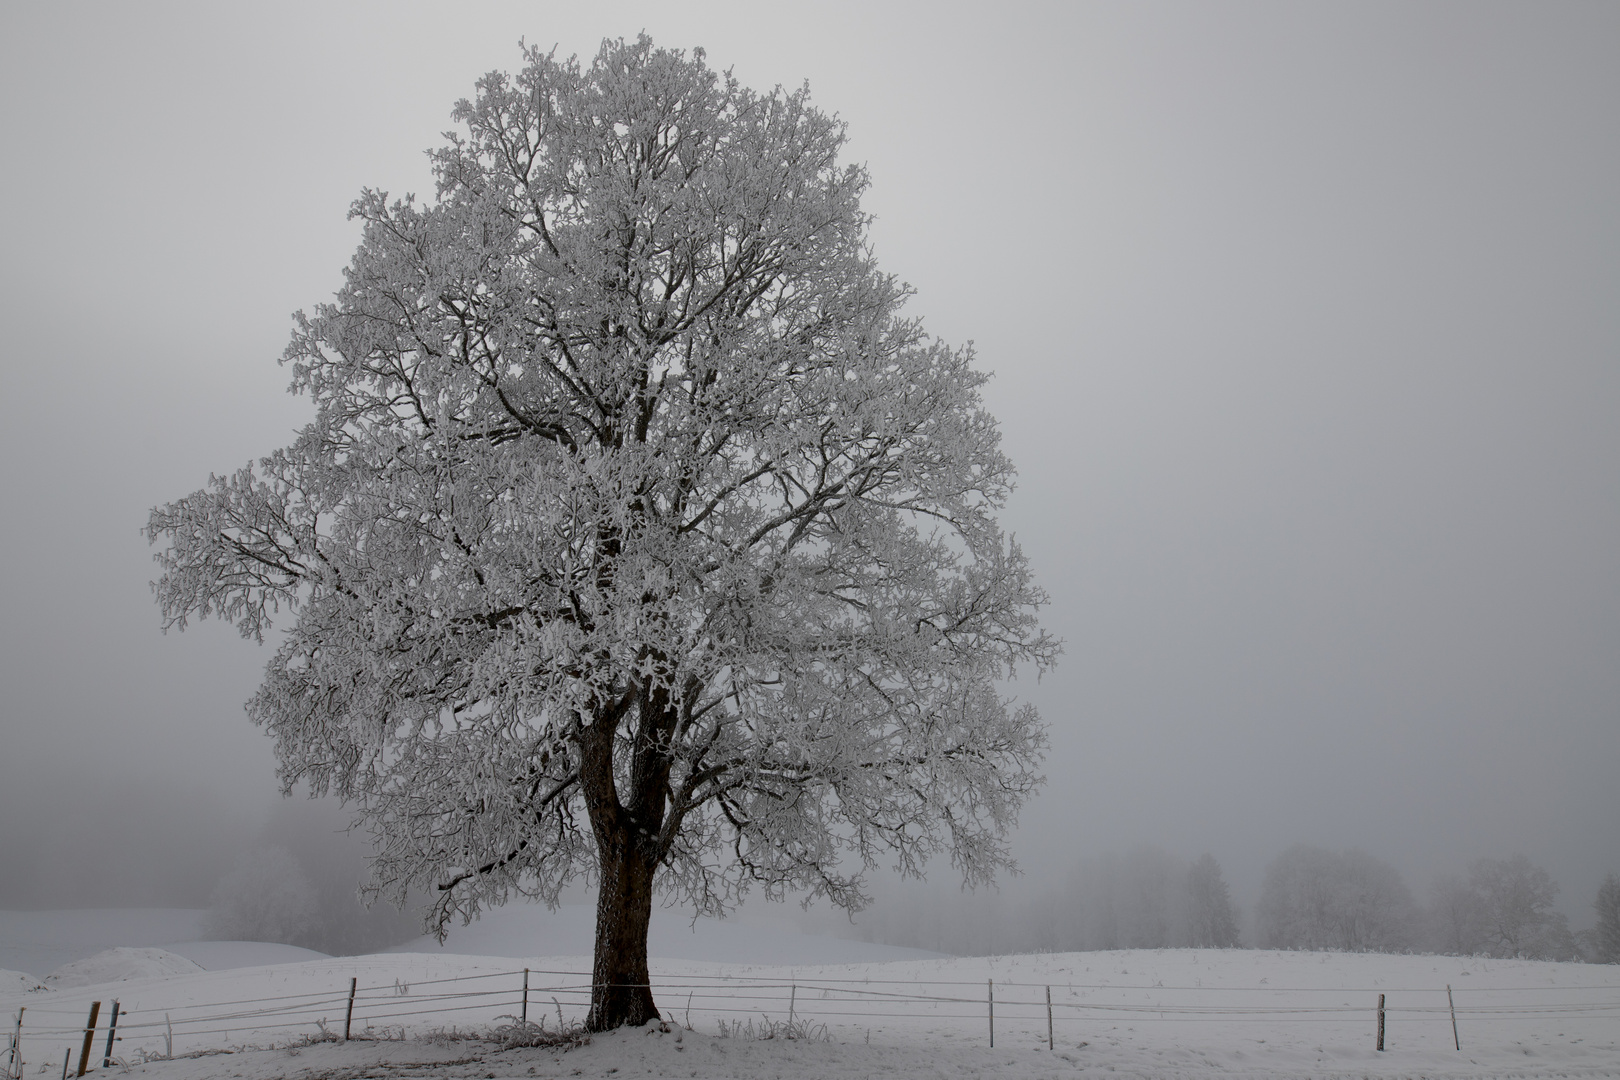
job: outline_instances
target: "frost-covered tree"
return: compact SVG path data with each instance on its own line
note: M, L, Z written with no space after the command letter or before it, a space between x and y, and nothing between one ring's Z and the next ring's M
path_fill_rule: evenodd
M1266 871L1255 915L1258 944L1265 948L1310 949L1332 948L1335 943L1332 927L1335 890L1334 852L1302 844L1291 847L1270 863Z
M1237 915L1219 865L1212 855L1206 853L1198 859L1186 873L1185 884L1188 897L1188 922L1189 944L1202 947L1232 948L1238 944Z
M1593 932L1595 958L1598 963L1620 964L1620 876L1609 873L1600 887L1594 905L1597 915L1597 922Z
M389 898L428 889L435 929L516 895L552 902L581 873L599 888L590 1025L597 1030L655 1018L645 953L653 893L716 914L754 886L775 899L794 889L852 909L863 903L862 872L884 858L911 874L939 854L975 883L1009 863L1004 834L1038 780L1043 724L998 689L1020 664L1045 669L1058 650L1035 620L1044 596L996 518L1014 480L968 349L938 343L901 310L909 290L876 267L860 202L866 174L838 160L844 129L797 92L753 93L691 57L641 41L606 44L590 66L529 51L519 75L489 74L453 113L463 128L432 156L438 191L430 206L368 190L352 207L365 230L336 301L300 317L284 359L317 414L292 445L151 514L148 536L164 543L157 592L166 626L213 614L262 641L278 610L292 613L248 712L275 740L283 783L341 795L378 839L371 887Z
M1334 949L1348 951L1394 951L1410 945L1417 920L1417 906L1393 866L1357 849L1337 852L1301 844L1289 848L1268 866L1256 912L1258 937L1262 947L1292 949Z
M1547 871L1533 863L1524 854L1505 859L1482 858L1469 865L1469 887L1479 899L1484 936L1492 953L1497 956L1542 959L1567 959L1577 952L1565 917L1552 907L1559 889Z

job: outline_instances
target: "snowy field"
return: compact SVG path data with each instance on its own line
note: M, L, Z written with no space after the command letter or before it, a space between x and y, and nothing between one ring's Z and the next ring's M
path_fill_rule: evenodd
M825 964L727 963L689 959L654 960L654 991L671 1029L621 1031L566 1052L534 1048L501 1051L485 1043L420 1039L435 1030L481 1028L522 1012L523 968L530 968L529 1019L576 1021L584 1015L588 963L582 956L477 956L445 951L407 952L139 977L31 992L0 979L0 1013L12 1018L25 1006L22 1046L27 1076L59 1075L67 1049L76 1065L89 1002L104 1002L92 1060L100 1065L111 1001L121 1002L119 1057L133 1074L176 1080L193 1077L530 1076L625 1077L1057 1076L1083 1072L1152 1077L1228 1075L1402 1077L1519 1076L1620 1077L1620 970L1605 966L1419 956L1167 950ZM357 983L351 1042L291 1046L325 1030L342 1032L351 978ZM759 1041L757 1034L791 1015L808 1039ZM1386 996L1386 1052L1374 1050L1376 999ZM1446 985L1453 986L1462 1051L1454 1049ZM1050 986L1055 1049L1049 1049L1045 993ZM164 1052L171 1027L175 1060L138 1061ZM995 1048L990 1047L990 980L995 991ZM186 1058L177 1055L228 1048L232 1053Z

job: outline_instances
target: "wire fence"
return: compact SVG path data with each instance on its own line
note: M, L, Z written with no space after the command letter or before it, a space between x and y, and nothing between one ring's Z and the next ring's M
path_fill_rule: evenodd
M1422 1030L1449 1043L1463 1031L1480 1032L1513 1021L1594 1021L1620 1032L1620 985L1466 987L1165 986L1106 983L796 977L684 974L654 978L650 987L666 1020L693 1028L753 1020L815 1023L829 1031L905 1026L981 1033L985 1042L1069 1044L1091 1032L1141 1025L1314 1025L1324 1037L1371 1038L1374 1030ZM471 1031L511 1022L579 1024L589 1011L592 989L589 971L532 968L362 985L357 974L344 985L246 998L115 1009L101 1012L94 1025L86 1021L87 996L23 1006L10 1022L6 1077L21 1078L25 1060L73 1071L74 1055L88 1069L122 1061L171 1057L246 1045L284 1045L301 1040L395 1038L438 1031Z

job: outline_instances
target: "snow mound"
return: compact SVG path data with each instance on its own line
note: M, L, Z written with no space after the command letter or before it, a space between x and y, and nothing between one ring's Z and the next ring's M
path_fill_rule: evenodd
M72 962L84 959L112 946L174 948L171 943L196 941L205 938L207 911L198 909L130 909L0 910L0 968L43 975Z
M44 981L47 987L58 990L111 982L153 977L193 974L204 970L199 964L161 948L135 948L119 947L101 951L85 959L66 964L50 974Z
M168 948L171 952L194 962L206 970L213 971L330 959L330 955L313 950L284 944L244 941L200 941L173 944Z
M23 972L0 969L0 994L41 990L46 989L39 981L32 976Z

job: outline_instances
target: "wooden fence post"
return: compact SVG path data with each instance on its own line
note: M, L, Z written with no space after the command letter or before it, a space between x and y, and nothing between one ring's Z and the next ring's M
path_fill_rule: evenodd
M70 1065L71 1055L71 1047L64 1048L64 1061L62 1071L62 1080L67 1080Z
M1451 986L1448 983L1447 987L1448 1003L1454 1035L1454 1045L1456 1050L1460 1051L1460 1040L1455 1013L1455 1009Z
M1377 1015L1377 1033L1376 1050L1382 1052L1385 1048L1385 995L1381 992L1378 996Z
M521 1023L526 1025L527 1021L527 1008L529 993L529 981L530 969L525 968L523 982L523 996L520 1020Z
M23 1066L20 1049L20 1038L23 1021L23 1017L26 1007L21 1005L18 1012L14 1036L11 1041L7 1077L21 1078L23 1074Z
M76 1075L82 1077L86 1072L96 1024L101 1002L95 1000L91 1006L84 1036L78 1068Z
M113 1002L105 1051L104 1055L103 1068L110 1067L120 1006L117 998Z
M356 991L357 981L357 977L351 977L351 987L349 993L345 1019L344 1036L344 1041L349 1041L351 1029L352 1015Z
M1048 1020L1049 1046L1049 1051L1055 1051L1055 1043L1053 1027L1053 1016L1050 987L1048 984L1045 989Z
M988 986L988 999L989 1041L990 1047L994 1048L994 1004L993 979L987 980Z
M790 984L790 1001L789 1028L791 1029L794 1021L796 1000L796 981Z

